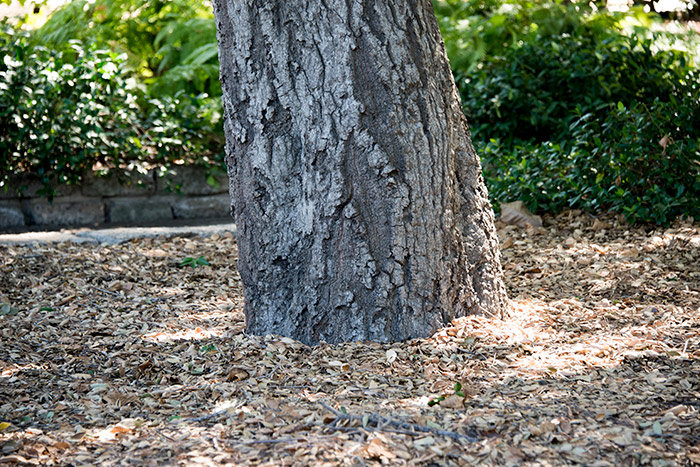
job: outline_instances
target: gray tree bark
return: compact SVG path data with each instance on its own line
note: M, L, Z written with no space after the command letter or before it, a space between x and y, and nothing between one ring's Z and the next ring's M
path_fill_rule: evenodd
M473 313L502 314L506 301L492 211L448 62L430 0L214 0L218 31L230 188L238 228L239 268L244 287L247 332L254 334L283 334L308 344L357 340L394 341L427 336L457 316Z

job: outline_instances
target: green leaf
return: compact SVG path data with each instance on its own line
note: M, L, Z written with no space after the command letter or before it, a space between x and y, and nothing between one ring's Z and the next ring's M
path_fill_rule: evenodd
M444 396L440 396L435 398L434 398L428 402L428 406L432 407L433 406L438 405L440 402L445 400L445 398Z
M195 66L203 64L218 55L218 43L213 43L211 44L206 44L202 46L197 48L188 55L183 62L184 64L189 65Z
M210 266L210 263L206 260L204 256L200 256L197 258L189 257L185 257L179 264L180 267L186 267L188 266L194 269L201 265Z
M219 184L218 180L212 175L208 175L210 176L207 176L206 181L207 185L212 186L210 187L218 188Z

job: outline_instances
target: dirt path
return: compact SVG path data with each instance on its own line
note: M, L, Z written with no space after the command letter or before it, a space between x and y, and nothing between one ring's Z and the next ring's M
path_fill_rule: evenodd
M430 338L392 345L358 343L310 348L285 338L244 336L235 242L229 232L207 237L137 239L115 245L61 243L41 246L0 245L0 423L0 464L123 465L483 465L689 465L700 462L700 226L688 224L652 231L595 223L585 215L563 215L539 232L502 228L503 256L513 311L507 319L462 318ZM184 258L203 256L211 266L177 267Z

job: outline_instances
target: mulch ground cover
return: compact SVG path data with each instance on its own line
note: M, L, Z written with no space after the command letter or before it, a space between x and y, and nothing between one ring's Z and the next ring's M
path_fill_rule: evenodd
M667 229L628 226L614 217L598 219L572 211L545 221L545 228L527 230L499 224L504 270L512 306L508 317L462 317L429 338L394 344L354 343L308 347L288 338L245 336L240 282L236 267L236 246L233 235L140 239L117 245L57 244L0 247L0 464L71 465L589 465L700 465L700 223L680 222Z

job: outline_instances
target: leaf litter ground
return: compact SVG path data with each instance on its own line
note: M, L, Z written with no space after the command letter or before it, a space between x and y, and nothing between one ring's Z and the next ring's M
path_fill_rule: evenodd
M354 343L308 347L286 338L245 336L234 236L140 239L117 245L62 244L0 247L0 464L81 465L564 465L696 465L700 458L700 225L681 222L668 229L630 228L612 218L600 220L575 212L545 220L545 228L525 230L499 225L511 310L507 318L471 317L459 319L430 338L396 344ZM178 267L184 258L203 257L210 266Z

